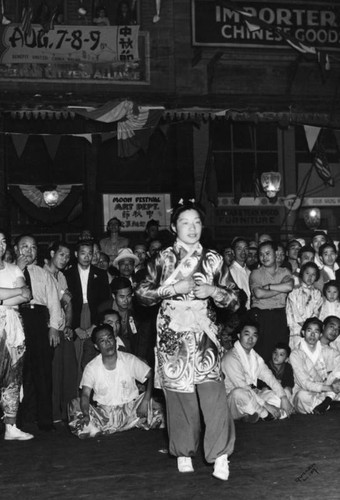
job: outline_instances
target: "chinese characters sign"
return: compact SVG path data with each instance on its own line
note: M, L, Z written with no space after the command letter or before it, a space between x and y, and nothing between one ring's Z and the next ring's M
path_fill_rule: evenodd
M104 194L103 198L104 222L105 226L112 217L117 217L123 223L122 231L143 231L148 221L154 219L158 221L161 228L168 228L170 224L170 194L156 194Z
M46 34L40 25L33 25L31 35L24 34L20 25L12 24L2 28L2 43L0 55L1 64L16 63L42 63L69 62L96 63L105 62L132 61L138 59L138 36L139 26L107 26L103 27L91 26L57 26Z
M139 26L76 26L56 25L54 29L46 33L40 25L33 25L31 34L25 34L19 24L12 24L0 27L0 78L39 79L69 79L105 81L146 82L149 78L149 69L146 54L148 47L148 38L146 32L139 32Z
M280 2L268 2L248 0L230 3L221 1L213 2L206 0L192 0L192 22L193 44L201 46L229 46L252 47L264 46L279 48L286 48L282 35L288 35L313 46L336 50L340 49L339 13L340 1L328 2L330 1L304 3L296 1Z

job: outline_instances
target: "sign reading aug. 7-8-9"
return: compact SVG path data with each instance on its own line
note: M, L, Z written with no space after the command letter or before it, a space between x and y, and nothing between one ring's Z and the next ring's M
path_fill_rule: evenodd
M340 40L339 19L340 1L318 1L302 2L290 0L281 2L275 1L244 0L222 1L213 2L209 0L192 0L192 21L193 45L200 46L226 46L255 47L262 46L280 48L288 47L283 41L279 31L284 32L300 41L317 47L321 47L333 50L340 50ZM252 17L248 19L252 26L246 24L247 17L245 13ZM255 27L254 19L259 20L259 25Z
M19 24L12 24L1 28L0 55L0 64L27 63L65 63L70 62L99 63L125 61L133 61L138 59L138 36L139 26L109 26L105 27L87 26L73 26L59 25L46 33L40 25L32 25L31 33L24 33Z

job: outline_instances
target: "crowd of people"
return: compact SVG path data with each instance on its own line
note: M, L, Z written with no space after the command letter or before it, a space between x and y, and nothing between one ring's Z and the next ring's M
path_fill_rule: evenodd
M213 476L226 481L229 475L229 456L233 453L235 438L234 419L250 423L288 418L294 413L323 414L340 401L340 275L337 246L324 231L314 231L307 242L298 236L285 244L274 241L270 234L263 234L252 241L239 235L220 251L205 248L200 244L205 214L193 200L175 206L171 215L171 231L160 231L158 221L150 220L140 241L130 246L129 239L121 235L121 221L114 216L107 224L107 236L96 243L89 230L82 231L74 248L64 241L52 242L45 255L39 255L36 239L32 234L19 235L12 250L4 232L0 229L0 390L6 440L29 440L35 436L23 430L26 424L36 423L40 430L50 432L60 422L67 422L72 433L81 438L127 430L133 427L148 429L167 427L170 453L177 458L178 471L193 472L192 458L198 450L203 416L204 426L204 450L206 461L213 464Z

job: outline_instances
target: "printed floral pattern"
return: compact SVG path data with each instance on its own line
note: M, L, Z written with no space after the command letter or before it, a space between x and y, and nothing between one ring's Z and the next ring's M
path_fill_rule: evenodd
M195 384L221 380L220 353L220 345L217 337L218 331L214 322L215 316L211 307L210 299L202 300L196 299L193 293L171 296L171 286L162 286L165 282L174 272L186 255L185 249L176 243L171 247L164 250L149 264L147 277L139 286L136 291L137 298L145 305L154 305L162 301L157 322L158 335L157 340L156 379L160 381L160 387L180 392L194 392ZM234 310L239 306L237 291L227 287L225 276L222 275L222 257L216 252L212 250L205 250L198 244L196 251L185 260L175 281L192 276L196 283L205 283L219 287L213 299L217 307L228 307ZM187 325L189 316L193 318L192 322Z

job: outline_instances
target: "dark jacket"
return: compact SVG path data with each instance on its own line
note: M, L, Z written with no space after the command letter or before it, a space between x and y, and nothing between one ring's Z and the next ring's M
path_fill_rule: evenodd
M99 324L99 319L98 308L101 303L111 298L111 294L106 271L101 270L91 265L90 266L87 290L87 298L91 314L91 324ZM72 328L74 329L80 327L80 319L83 302L83 298L79 271L76 263L65 273L68 285L68 288L72 295L72 303L73 313Z

